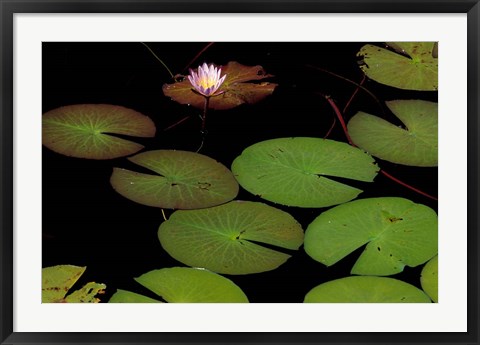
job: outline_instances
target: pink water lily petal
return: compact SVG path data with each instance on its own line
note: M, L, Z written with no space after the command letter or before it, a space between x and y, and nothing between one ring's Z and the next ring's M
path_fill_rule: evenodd
M203 65L199 66L196 72L190 69L190 75L187 76L189 81L196 91L203 95L207 97L213 96L223 83L226 77L226 74L220 78L221 72L221 68L216 67L212 63L209 67L205 62Z

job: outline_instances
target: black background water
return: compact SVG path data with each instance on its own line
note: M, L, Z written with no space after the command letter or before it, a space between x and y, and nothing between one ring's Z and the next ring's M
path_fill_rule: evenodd
M44 148L42 168L43 180L43 224L42 267L64 264L87 266L87 270L76 286L80 286L89 281L105 283L108 287L101 301L106 301L119 288L157 297L132 279L154 269L184 265L171 258L162 248L157 237L157 230L163 219L159 209L138 204L122 197L111 188L109 181L113 167L133 168L125 158L103 161L70 158ZM262 65L267 73L275 75L269 80L279 84L273 95L254 105L245 105L226 111L210 111L207 119L208 135L201 152L221 162L228 167L245 148L257 142L274 138L300 136L325 137L335 116L330 106L317 92L331 96L342 110L356 87L342 79L306 66L313 65L358 82L364 77L358 66L356 53L366 43L217 43L211 46L191 67L203 62L222 65L235 60L245 65ZM144 145L146 150L169 149L196 151L200 143L200 110L176 103L163 95L162 84L173 82L167 71L140 42L125 43L43 43L43 112L65 105L88 103L114 104L134 109L150 117L158 128L155 138L133 140ZM351 268L363 249L359 249L336 264L328 268L308 257L301 247L285 264L270 272L240 276L224 275L241 287L251 302L302 302L307 291L324 282L348 276ZM174 74L181 73L192 58L205 47L206 43L152 43L150 46ZM401 166L376 159L380 167L396 177L432 195L437 195L437 169ZM373 183L352 183L365 191L358 198L389 196L403 197L437 209L437 202L409 190L379 174ZM404 91L368 81L364 85L382 101L396 99L420 99L437 101L437 93ZM345 114L347 120L358 111L381 115L378 104L363 91L359 91ZM306 209L273 205L292 214L304 229L325 209ZM409 268L394 277L420 287L420 267ZM338 122L328 138L347 142ZM266 202L241 189L237 199ZM188 120L169 130L163 130L186 116L191 116ZM397 124L398 120L387 113L387 119Z

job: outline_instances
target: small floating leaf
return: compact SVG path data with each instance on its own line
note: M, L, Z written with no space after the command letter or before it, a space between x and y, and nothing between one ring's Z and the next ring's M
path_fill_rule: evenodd
M81 267L69 265L59 265L57 266L47 267L42 269L42 303L98 303L100 300L94 297L98 294L102 294L106 287L104 284L88 283L81 289L73 292L69 296L65 297L71 288L85 271L87 267Z
M427 262L421 273L421 285L423 289L430 297L434 302L438 303L438 256L436 256Z
M113 187L118 193L131 200L141 204L162 208L181 209L191 209L215 206L230 201L236 197L239 187L231 172L223 165L211 158L194 152L169 150L155 150L141 153L127 159L140 166L146 168L159 175L141 173L115 167L110 181Z
M402 272L406 265L414 267L424 263L438 253L437 248L438 222L436 213L427 206L416 204L409 200L401 198L385 197L358 200L334 207L318 216L308 227L305 234L305 252L315 260L329 266L334 264L355 250L366 244L366 248L353 267L351 273L362 275L390 275Z
M155 125L149 118L133 110L119 106L103 104L80 104L57 108L44 114L42 118L42 127L43 145L56 152L65 155L79 158L98 159L111 159L129 155L137 152L142 149L142 145L110 135L115 134L140 137L153 137L155 133Z
M109 303L163 303L163 302L135 293L128 291L120 289L118 289L116 293L110 298Z
M362 191L358 189L336 181L331 177L338 177L361 181L372 182L378 170L372 157L361 150L344 143L316 138L295 137L275 139L259 142L245 149L240 156L235 159L232 165L232 170L240 185L248 191L266 200L285 205L303 207L325 207L349 201L357 197Z
M385 102L390 109L405 125L405 129L396 126L376 116L361 112L357 113L348 123L348 130L354 143L376 157L395 163L413 166L431 167L438 165L438 104L420 100L396 100L396 101Z
M363 46L356 56L363 57L363 63L360 67L365 74L370 78L380 83L402 89L425 91L434 91L438 89L438 59L434 56L435 42L398 42L389 44L400 53L369 44Z
M396 279L381 277L359 276L353 276L330 281L317 286L307 293L305 297L304 303L429 303L431 302L427 295L422 291L414 286Z
M242 104L253 104L258 102L272 94L277 84L268 82L254 83L246 83L249 81L257 81L272 77L272 75L266 74L262 66L246 66L234 61L230 61L226 66L220 66L222 70L221 75L227 75L225 81L217 92L217 94L223 92L222 94L210 98L209 107L216 110L224 110L233 108ZM163 89L165 96L169 97L181 104L190 104L195 107L202 109L204 105L204 97L192 91L193 87L187 78L185 80L171 84L164 84Z
M291 256L278 251L260 245L263 243L292 250L297 250L303 242L303 231L300 225L292 216L287 213L267 205L260 203L241 201L233 201L226 204L206 209L189 211L177 211L166 221L161 224L158 235L163 248L175 259L189 266L206 268L215 272L229 274L244 274L257 273L272 270L284 263Z
M93 282L89 282L84 286L80 289L73 292L65 298L65 302L70 303L97 303L101 301L94 296L99 294L103 294L106 287L104 284L100 284Z
M215 273L203 269L180 267L175 267L156 270L151 271L135 279L139 283L170 303L248 303L248 298L239 287L230 280ZM119 290L108 303L149 303L160 302L141 295L135 294L127 291Z

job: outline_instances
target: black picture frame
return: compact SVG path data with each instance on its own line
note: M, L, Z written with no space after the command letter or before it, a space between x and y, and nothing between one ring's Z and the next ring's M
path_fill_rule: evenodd
M479 79L479 28L480 6L478 0L393 0L229 0L206 0L202 1L186 0L70 0L0 0L1 32L0 102L2 106L0 128L0 159L1 199L0 210L1 230L0 234L1 248L0 257L1 261L0 338L1 344L190 344L241 344L245 343L254 344L274 343L285 344L425 344L479 344L479 259L478 250L480 246L478 234L479 154ZM263 333L240 332L236 333L24 333L13 332L13 226L13 184L14 178L13 161L14 157L13 136L13 14L18 13L237 13L243 13L468 13L468 132L468 268L468 331L464 333Z

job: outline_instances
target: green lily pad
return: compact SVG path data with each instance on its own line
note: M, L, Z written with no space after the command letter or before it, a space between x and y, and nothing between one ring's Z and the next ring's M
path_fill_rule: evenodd
M419 100L396 100L396 101L385 102L390 109L405 125L405 129L396 126L391 123L380 118L363 112L359 112L348 122L348 131L354 143L376 157L395 163L412 166L430 167L438 165L438 103Z
M60 265L56 266L48 267L42 269L42 303L98 303L99 299L94 296L104 293L105 285L92 282L88 283L79 290L73 292L66 297L65 297L71 288L85 271L87 267L81 267L69 265Z
M329 266L334 264L355 250L366 244L367 246L351 270L351 274L384 276L402 272L405 266L414 267L424 263L437 254L438 248L438 221L436 213L428 207L403 198L385 197L358 200L334 207L318 216L308 227L305 233L305 240L304 247L307 254L315 260Z
M421 273L421 285L423 289L434 302L438 303L438 256L436 256L427 262Z
M438 90L438 59L434 56L435 42L395 42L397 43L387 43L394 48L396 52L376 46L368 44L362 47L356 56L363 58L363 64L359 66L365 74L370 78L380 83L402 89L422 91L433 91Z
M102 104L80 104L57 108L44 114L42 118L42 135L43 145L56 152L65 155L79 158L98 159L110 159L130 155L143 149L142 145L108 134L116 134L139 137L154 137L156 128L152 120L138 112L121 106Z
M249 303L248 298L239 287L230 280L215 273L203 269L180 267L175 267L156 270L151 271L135 279L139 283L170 303ZM161 302L144 296L121 290L113 296L109 303L144 303Z
M110 298L109 303L163 303L163 302L135 293L128 291L120 289L118 289L116 293Z
M221 70L221 76L227 75L223 83L217 92L218 95L210 98L209 104L209 108L217 110L225 110L233 108L243 104L253 104L258 102L272 94L277 84L268 82L254 83L247 83L247 81L257 81L268 78L274 77L266 73L262 66L246 66L234 61L230 61L226 66L220 66ZM198 108L203 109L205 100L204 97L192 91L192 86L187 77L185 80L171 84L164 84L163 91L166 96L181 104L188 104Z
M325 207L346 202L355 198L363 191L335 180L330 177L338 177L361 181L372 182L377 173L378 169L372 157L361 150L344 143L317 138L295 137L297 138L282 138L269 140L257 143L245 149L240 156L235 159L232 165L232 170L237 180L244 189L266 200L285 205L303 207Z
M303 242L303 231L300 225L292 216L287 213L267 205L260 203L241 201L233 201L226 204L201 210L181 211L174 212L171 217L160 225L158 233L159 239L164 249L175 259L189 266L206 268L210 271L227 274L244 274L257 273L272 270L284 263L291 256L284 253L262 246L262 243L292 250L297 250Z
M383 277L359 276L353 276L339 279L321 284L311 290L305 297L304 303L429 303L431 302L427 295L422 291L414 286L396 279Z
M230 171L223 165L211 158L194 152L169 150L155 150L141 153L127 159L159 175L141 173L115 167L110 181L114 189L123 196L137 203L155 207L175 209L192 209L210 207L227 202L235 198L239 189L238 184Z

